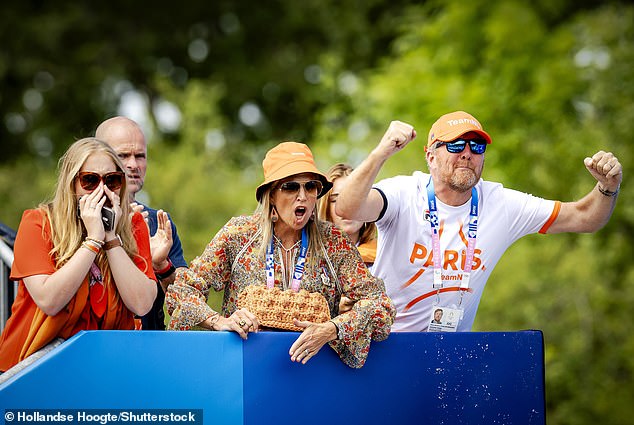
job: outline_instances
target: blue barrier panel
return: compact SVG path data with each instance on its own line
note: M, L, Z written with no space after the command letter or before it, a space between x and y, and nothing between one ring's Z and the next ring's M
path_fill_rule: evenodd
M80 333L0 386L0 405L4 409L203 409L204 424L322 424L326 423L367 424L545 424L543 339L540 331L497 333L393 333L387 341L372 344L368 361L362 369L352 369L344 365L327 345L306 366L291 362L287 352L299 333L269 332L253 333L245 343L233 332L159 332L93 331Z
M372 344L366 366L357 370L349 368L339 361L335 353L327 347L305 365L290 362L286 353L298 335L294 333L276 333L262 338L260 334L249 338L244 351L244 387L245 425L293 423L304 425L329 423L369 424L545 424L543 338L539 330L507 333L392 333L387 341Z
M242 385L242 341L236 334L203 332L117 331L89 331L81 332L5 383L0 388L0 406L5 409L31 408L48 409L203 409L204 424L243 424Z

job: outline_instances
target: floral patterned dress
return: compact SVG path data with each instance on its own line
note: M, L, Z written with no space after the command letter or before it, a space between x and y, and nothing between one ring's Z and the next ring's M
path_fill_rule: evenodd
M308 291L321 293L326 299L330 308L332 320L339 328L338 339L329 343L348 366L356 368L363 366L367 357L372 339L379 341L387 338L396 313L393 303L386 294L383 281L370 273L354 245L339 229L327 222L318 222L321 244L316 251L317 255L308 254L301 286ZM224 290L222 313L227 318L237 309L238 295L243 288L253 284L266 285L265 261L259 253L262 239L259 229L260 215L234 217L219 231L200 256L193 260L189 269L179 269L174 284L170 285L166 297L167 307L171 317L169 330L187 330L197 325L216 313L206 304L210 288L219 291ZM281 260L281 246L275 241L274 267L275 285L283 289L289 288L292 278L284 270ZM338 305L342 294L356 301L352 310L338 316ZM298 249L294 254L296 259Z

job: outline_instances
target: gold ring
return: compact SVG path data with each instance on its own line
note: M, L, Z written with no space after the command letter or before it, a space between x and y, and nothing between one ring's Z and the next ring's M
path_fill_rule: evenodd
M240 327L245 327L243 326L247 323L246 322L245 320L240 320L238 323Z

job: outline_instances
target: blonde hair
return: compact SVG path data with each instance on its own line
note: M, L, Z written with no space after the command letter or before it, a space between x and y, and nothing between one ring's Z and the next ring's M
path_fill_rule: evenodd
M118 171L123 171L124 167L114 150L106 143L94 138L83 138L72 144L60 159L58 165L58 176L56 189L53 199L47 203L40 204L39 208L43 211L50 224L51 236L53 248L49 253L55 262L58 269L66 263L81 246L87 235L84 225L78 214L78 197L75 191L76 177L83 165L90 156L96 154L105 154L111 158ZM131 259L138 254L137 245L132 233L130 215L130 207L128 201L121 202L122 218L118 222L115 232L121 238L123 247ZM100 251L96 258L96 262L104 276L112 276L104 250ZM120 199L125 200L129 199L125 177L120 190Z
M348 176L352 173L353 169L350 165L343 163L337 163L330 168L327 173L328 178L333 184L336 179L346 176ZM358 244L361 245L370 241L376 238L376 224L364 222L359 232L359 237ZM330 212L329 206L332 189L330 189L319 201L319 206L320 216L324 218L327 221L333 222L333 218Z
M267 248L273 235L273 222L271 219L273 208L274 208L270 201L271 193L277 186L277 182L272 182L263 192L256 210L256 214L260 214L261 245L258 255L265 258ZM306 226L308 233L309 244L308 251L310 257L315 258L318 251L318 247L322 244L321 237L318 230L319 216L320 216L317 205L314 210L314 219L311 219Z

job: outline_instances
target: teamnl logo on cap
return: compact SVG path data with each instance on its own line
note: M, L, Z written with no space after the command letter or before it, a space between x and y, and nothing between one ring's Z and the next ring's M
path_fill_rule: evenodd
M430 144L436 140L447 141L459 136L470 131L475 131L481 134L487 141L487 144L491 142L490 136L485 132L477 119L471 115L463 111L456 111L442 116L432 125L430 130L428 144Z
M480 129L482 129L482 127L478 121L474 119L462 118L460 119L453 119L449 120L446 122L449 127L452 127L456 125L469 124L471 124L475 126Z

